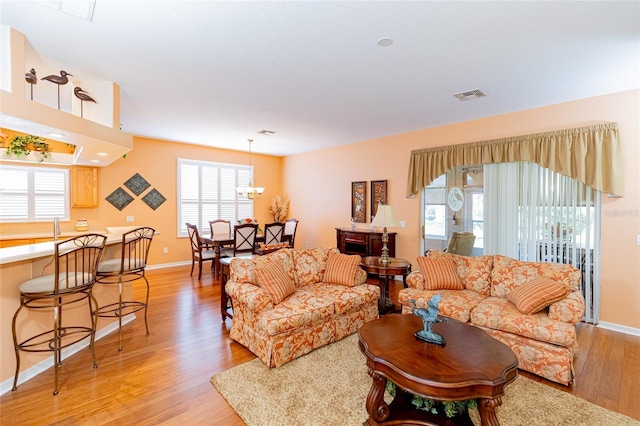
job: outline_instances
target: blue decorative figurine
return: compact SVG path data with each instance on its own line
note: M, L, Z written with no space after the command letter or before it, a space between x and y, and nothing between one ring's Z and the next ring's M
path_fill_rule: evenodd
M416 331L415 336L419 339L431 343L442 345L444 345L445 341L444 337L432 331L432 327L433 323L446 321L446 319L438 318L438 304L442 297L441 295L436 294L427 302L428 309L421 308L416 309L416 301L412 299L407 302L412 304L411 312L422 319L423 323L423 330Z

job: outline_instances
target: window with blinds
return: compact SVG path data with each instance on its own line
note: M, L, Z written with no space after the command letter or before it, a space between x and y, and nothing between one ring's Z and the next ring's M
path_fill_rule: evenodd
M253 200L239 198L235 190L236 186L247 186L252 178L253 170L249 166L182 159L178 159L178 237L188 237L186 223L196 224L201 235L209 236L209 221L218 219L229 220L233 227L239 219L253 217Z
M57 217L61 220L69 220L70 213L69 188L69 169L35 167L13 166L3 165L0 169L0 222L32 222L49 221Z

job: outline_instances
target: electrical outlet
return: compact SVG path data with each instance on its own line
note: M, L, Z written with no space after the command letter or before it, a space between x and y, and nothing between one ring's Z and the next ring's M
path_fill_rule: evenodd
M310 248L310 244L309 241L305 241L305 247L306 249Z
M134 216L127 216L126 218L126 222L134 222Z
M163 252L165 254L167 254L169 250L168 251L168 247L164 247Z

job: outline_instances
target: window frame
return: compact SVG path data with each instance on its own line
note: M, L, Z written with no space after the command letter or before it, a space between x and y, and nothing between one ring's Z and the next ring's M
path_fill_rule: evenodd
M27 190L26 188L27 215L22 217L5 218L4 213L0 213L0 223L21 223L48 222L52 220L56 217L62 221L70 221L70 170L66 168L35 166L18 166L2 164L0 167L0 182L4 180L2 173L8 171L22 171L27 173ZM57 188L58 192L53 194L39 193L36 190L36 179L38 173L58 173L62 175L63 179L62 188ZM63 213L53 212L36 217L37 211L36 205L39 199L53 198L63 199ZM0 190L6 195L14 194L18 196L24 196L24 191L12 191L5 188L0 184ZM3 201L1 209L6 209L6 205Z
M247 186L249 181L253 181L253 167L247 165L177 158L177 238L188 237L188 233L185 219L183 215L183 203L185 203L182 192L183 174L182 166L196 166L198 175L197 190L198 197L195 202L191 201L190 204L195 204L197 212L197 221L190 222L198 227L201 236L209 236L209 221L219 219L230 220L232 228L241 219L254 216L254 200L240 198L234 189L239 186ZM222 205L230 206L231 199L221 200L223 180L221 174L223 170L227 171L230 169L234 170L233 201L233 213L232 217L222 214ZM214 203L203 200L203 178L202 174L203 168L213 169L217 170L217 185L216 192L218 196ZM211 206L215 204L216 213L211 217L204 217L203 206ZM238 213L243 210L246 214Z

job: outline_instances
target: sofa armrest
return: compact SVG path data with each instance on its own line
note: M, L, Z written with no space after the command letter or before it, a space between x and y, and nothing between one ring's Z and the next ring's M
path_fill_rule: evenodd
M355 278L355 285L361 285L365 283L366 283L367 278L367 274L363 269L359 268L358 267Z
M421 290L425 289L425 284L424 277L421 271L413 271L407 275L406 280L407 287Z
M585 305L583 296L580 291L575 291L570 293L563 299L550 305L548 315L550 319L556 320L568 323L577 323L581 321L585 310Z
M248 283L239 283L231 280L226 283L225 289L227 293L232 299L234 305L234 309L241 306L252 313L257 314L261 312L273 309L273 302L269 294L263 289L256 285Z

